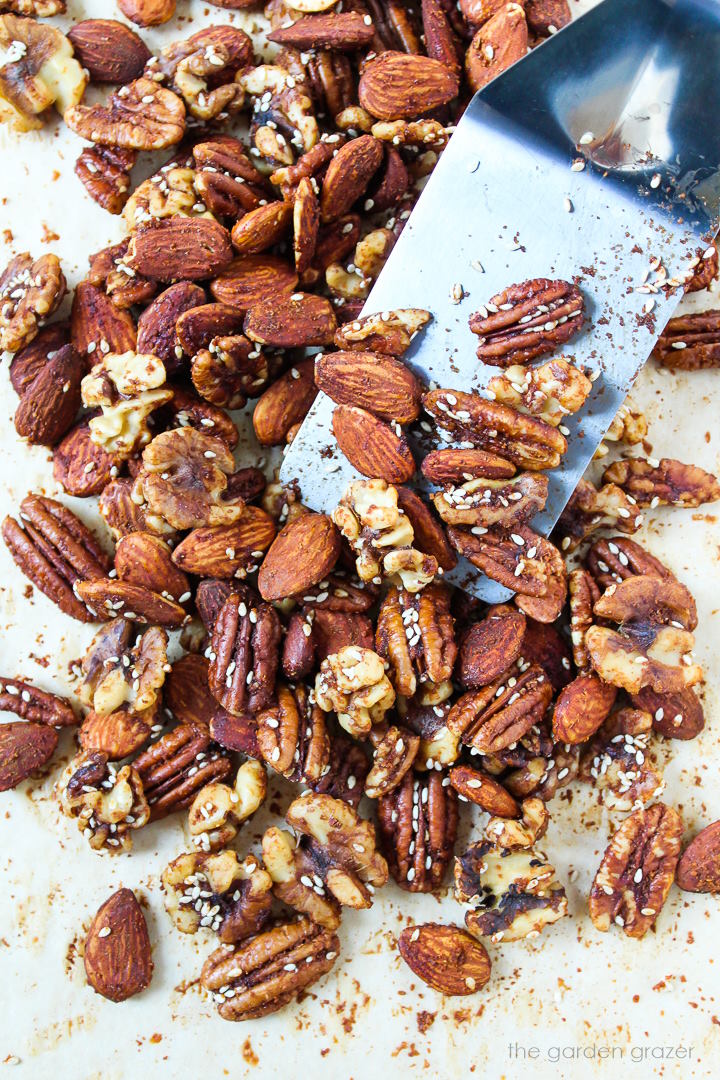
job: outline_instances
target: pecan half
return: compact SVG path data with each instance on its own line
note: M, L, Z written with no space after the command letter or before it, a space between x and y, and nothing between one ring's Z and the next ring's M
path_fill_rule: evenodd
M553 696L552 685L540 667L533 665L525 671L499 678L488 686L465 694L454 704L447 717L447 725L466 745L473 746L480 754L494 754L516 742L541 720Z
M568 906L564 888L556 879L554 867L548 863L542 853L533 849L503 850L486 841L480 841L470 846L466 852L455 860L456 899L470 907L465 916L466 928L476 937L489 936L492 942L509 941L538 936L545 926L554 923L567 914Z
M257 740L261 756L270 767L290 780L311 784L322 778L329 770L331 744L322 710L310 700L310 695L303 685L286 686L279 683L274 703L257 714Z
M241 862L234 851L226 850L219 853L186 853L173 860L163 871L161 877L165 908L177 928L184 933L194 933L203 926L216 933L222 942L230 944L243 940L261 931L269 919L272 902L270 877L251 856Z
M20 505L20 521L6 516L2 526L2 535L12 557L24 575L65 613L81 621L88 622L98 617L97 613L88 609L75 593L77 583L105 577L110 567L110 561L90 530L68 509L55 500L39 495L28 495Z
M652 555L637 542L623 536L615 536L608 539L599 539L588 550L586 561L588 569L598 586L604 589L629 577L639 575L666 578L673 578L671 571L658 559Z
M418 683L429 681L438 684L451 678L457 652L454 634L454 621L450 612L450 593L442 585L430 584L420 593L412 594L403 589L390 589L381 606L377 621L376 644L379 655L389 661L392 680L397 694L410 698L415 693Z
M192 802L195 796L207 783L224 779L230 771L231 765L228 757L213 747L209 734L189 725L181 725L165 735L138 756L134 762L134 768L140 778L148 801L151 820L158 820L170 813L186 807Z
M99 145L90 145L82 150L75 164L75 172L92 199L111 214L119 215L125 206L129 197L131 177L131 171L136 161L138 151Z
M583 569L576 569L570 573L568 579L571 637L573 660L579 672L585 675L591 666L590 657L585 644L585 634L594 621L593 606L600 596L600 590L593 576Z
M479 395L455 390L439 389L430 392L423 397L423 407L436 424L440 435L448 441L457 441L496 453L521 468L535 471L556 467L567 448L567 440L557 429L537 418L523 415L505 405L487 400Z
M274 691L278 664L281 629L279 618L273 608L259 600L253 590L246 588L232 592L218 614L212 633L209 684L211 691L220 704L231 714L241 716L247 711L253 714L268 705Z
M72 105L64 114L66 124L79 135L93 143L133 150L157 150L179 143L185 133L185 106L178 96L151 79L142 77L122 87L111 96L107 105Z
M40 329L39 322L49 317L59 307L66 290L66 280L57 257L51 254L44 255L35 261L29 253L23 253L11 260L0 277L0 349L14 352L28 345L38 334Z
M617 460L604 471L603 481L617 484L642 507L654 508L660 505L667 505L695 507L720 499L720 483L716 477L697 466L685 464L674 459L664 458L658 461L641 458Z
M396 788L378 802L378 820L381 841L392 876L402 889L412 892L433 892L441 887L453 853L457 829L458 813L456 796L447 779L434 771L426 775L408 772Z
M339 951L339 940L332 931L320 929L310 919L304 918L294 922L277 925L232 948L222 947L211 954L202 969L201 982L218 1003L218 1011L223 1019L239 1021L261 1017L280 1009L329 971Z
M446 995L463 996L474 993L483 988L490 979L491 967L490 958L482 945L458 927L430 923L419 926L407 926L398 937L398 951L414 973L433 989Z
M642 938L657 919L674 879L682 842L682 820L672 807L659 803L645 809L638 809L625 819L612 837L592 884L589 900L590 917L598 930L606 932L614 921L629 937Z
M494 480L483 478L474 478L458 486L448 487L444 491L431 496L437 511L444 522L451 525L498 527L509 530L528 521L546 505L548 489L548 479L543 474L531 473L521 473L510 480Z
M202 202L212 213L234 220L259 208L267 193L267 185L263 176L252 163L242 142L226 135L218 136L193 146L193 158L197 168L194 180L194 187Z
M470 318L470 330L480 338L477 355L482 362L502 367L529 362L553 351L556 347L569 341L582 328L584 309L583 297L577 286L565 281L539 278L512 285L493 297Z
M56 728L75 725L78 721L73 708L67 700L57 695L44 691L30 683L20 680L7 678L0 676L0 710L13 713L24 720Z
M690 371L715 368L720 366L720 311L715 309L701 312L694 312L675 317L670 320L657 341L653 355L664 367Z

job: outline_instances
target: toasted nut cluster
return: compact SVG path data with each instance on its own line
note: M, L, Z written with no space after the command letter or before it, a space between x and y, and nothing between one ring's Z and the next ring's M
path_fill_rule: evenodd
M58 793L61 809L67 816L77 819L78 827L94 850L106 849L113 854L129 850L132 844L131 832L144 826L149 821L150 811L139 775L133 767L126 765L119 768L108 760L108 755L99 750L82 751L70 762L58 783Z
M53 449L54 478L68 496L96 498L115 545L110 555L79 516L46 495L29 495L2 527L3 540L29 585L77 620L103 624L73 670L85 715L78 729L79 752L58 783L59 803L97 851L127 852L134 831L185 810L190 840L162 874L167 909L180 931L211 930L221 941L199 978L226 1020L260 1018L299 996L333 966L342 907L367 908L390 874L403 890L441 895L458 835L482 811L482 836L456 859L456 893L468 926L408 925L398 949L416 976L443 993L469 994L485 987L491 964L481 943L533 936L568 912L566 894L540 850L554 795L580 779L609 810L631 813L612 839L590 895L591 918L604 930L614 921L638 937L653 923L671 883L681 844L677 812L655 803L663 784L659 738L692 740L705 726L692 650L695 601L667 567L629 536L657 506L698 507L720 495L715 475L671 458L617 457L629 445L649 446L647 418L628 398L598 452L612 463L581 481L550 540L534 527L578 414L603 387L559 350L584 328L583 267L568 281L539 277L506 287L470 317L488 384L483 391L424 385L404 356L433 313L413 307L359 314L470 94L571 18L566 0L392 2L311 0L267 4L271 62L256 19L208 26L152 55L139 34L114 20L82 20L65 36L36 19L65 9L61 0L0 0L0 118L21 129L38 128L53 103L86 143L74 168L86 191L128 235L91 255L67 319L57 315L67 284L56 256L17 255L0 276L0 348L10 350L18 436ZM359 474L332 515L309 511L297 482L282 483L249 448L291 444L319 392L331 398L336 447ZM79 722L71 704L22 680L1 679L0 705L17 717L0 727L0 790L11 789L49 766L61 728ZM123 889L100 908L87 939L86 968L91 986L116 1001L146 987L153 972L149 941L137 901ZM689 370L719 364L720 316L712 311L672 319L655 349L660 364ZM717 832L712 825L692 841L677 868L681 888L717 891ZM261 807L276 814L279 787L289 805L286 830L263 821L262 858L233 850L242 827ZM697 289L714 283L718 256L712 245L672 278L659 266L656 287ZM447 582L478 570L510 590L513 599L488 608ZM120 0L122 13L139 26L160 25L174 14L174 0ZM215 7L240 10L247 0L215 0ZM138 154L168 150L146 168ZM296 922L276 913L281 903L301 915ZM81 102L87 76L101 88ZM251 417L230 416L254 398Z
M395 701L395 692L385 673L382 659L373 651L356 646L346 646L337 653L329 655L322 663L315 684L315 697L318 705L326 712L335 712L341 725L352 735L359 737L367 736L374 725L380 723Z
M381 479L353 482L334 513L333 519L356 553L356 569L361 580L379 584L383 576L399 578L407 592L417 592L430 582L437 573L437 561L431 556L425 555L413 547L414 531L409 519L398 506L398 494L396 489Z
M226 850L215 854L189 853L174 859L163 871L161 879L165 895L165 907L177 928L184 933L194 933L204 927L216 933L222 942L233 944L259 932L270 918L272 898L271 894L272 882L268 873L250 855L242 863L234 851Z

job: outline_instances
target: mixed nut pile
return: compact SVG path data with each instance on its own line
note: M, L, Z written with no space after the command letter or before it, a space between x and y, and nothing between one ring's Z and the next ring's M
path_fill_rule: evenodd
M114 552L61 501L30 492L1 531L21 572L69 617L101 625L78 669L74 703L16 679L0 679L0 706L19 718L0 727L0 789L11 789L50 762L61 728L76 724L79 749L56 784L60 807L95 851L126 853L136 831L182 811L192 842L162 873L165 908L179 931L217 937L200 977L225 1019L244 1020L277 1010L326 973L337 958L342 908L367 908L389 877L409 892L441 892L451 863L466 929L432 923L403 929L397 949L419 978L447 994L471 994L488 983L491 962L483 943L531 937L567 914L566 891L540 847L555 792L575 781L591 785L608 808L627 815L610 839L588 898L593 925L640 938L655 923L674 879L682 889L720 892L720 823L708 826L684 849L681 816L663 802L659 740L695 738L703 728L702 670L692 658L695 600L669 569L633 539L646 506L696 506L720 498L716 477L675 460L626 455L605 468L600 485L582 480L550 540L530 528L567 446L564 417L581 409L600 371L584 371L556 351L587 325L579 283L539 279L512 284L471 316L479 363L498 367L485 394L422 385L402 357L432 314L415 308L360 316L360 310L469 94L570 18L566 1L423 0L416 12L392 0L271 0L266 9L277 54L261 63L249 35L227 22L152 54L135 31L113 20L80 21L67 35L33 18L62 11L62 0L0 2L0 116L22 130L40 127L51 104L86 142L75 169L90 196L126 222L128 238L93 255L67 320L56 316L67 286L58 258L19 254L0 277L0 347L10 352L18 435L53 449L55 481L70 497L95 498ZM296 485L283 486L258 465L236 468L237 411L253 399L252 426L262 448L290 443L319 390L333 399L336 444L360 474L331 515L309 512ZM86 939L85 966L90 985L110 1000L121 1001L149 985L153 959L143 913L132 891L122 888L98 910ZM655 351L658 363L688 370L720 364L720 311L671 319ZM269 773L297 786L281 826L267 828L257 853L242 844L242 827L266 800ZM459 554L515 595L490 608L442 581ZM657 265L647 291L705 288L719 273L713 245L677 280ZM628 402L607 434L608 442L641 445L648 423ZM143 27L173 15L175 0L120 0L121 12ZM139 151L171 149L172 156L133 190L131 173ZM478 836L463 853L454 850L460 813L479 807ZM116 86L104 104L82 103L87 81ZM248 140L224 133L224 123L249 118ZM245 0L215 0L218 8L251 8ZM424 450L419 470L407 431Z

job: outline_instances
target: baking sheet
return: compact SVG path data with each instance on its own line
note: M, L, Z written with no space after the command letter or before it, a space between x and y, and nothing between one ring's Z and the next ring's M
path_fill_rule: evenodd
M275 1077L299 1070L316 1078L355 1078L382 1070L383 1075L516 1077L530 1069L536 1077L716 1076L720 1047L720 960L716 960L720 899L672 892L653 933L634 943L617 931L600 935L587 918L585 897L615 820L575 784L551 802L552 824L542 844L566 886L572 915L533 941L490 947L494 976L485 991L467 999L446 999L418 982L394 950L395 935L410 921L462 921L462 911L450 898L405 895L391 883L380 892L372 911L346 914L340 933L342 952L334 970L299 1003L263 1020L236 1025L222 1021L194 981L214 943L209 935L180 936L164 912L158 877L168 861L187 848L188 838L181 816L138 832L131 856L97 856L53 801L53 784L73 750L72 734L65 733L48 776L0 797L0 977L4 991L0 1030L0 1065L14 1077L120 1078L130 1075ZM0 127L0 258L3 266L17 251L58 253L71 287L84 276L87 255L122 237L121 225L90 201L71 171L81 142L59 124L19 139ZM666 800L680 808L689 834L720 817L718 672L720 664L719 510L713 506L694 511L654 510L640 536L698 598L697 657L706 667L706 730L692 743L669 744ZM68 666L83 652L94 631L65 617L19 575L4 546L0 546L1 675L26 678L49 690L69 691ZM77 946L96 908L120 885L130 886L145 902L156 970L150 990L122 1005L109 1004L87 988ZM641 375L635 397L649 416L651 454L676 456L716 472L720 469L720 440L717 418L720 372L670 375L651 365ZM13 512L29 489L57 496L49 450L22 445L11 423L17 400L10 386L7 361L0 367L1 513ZM142 34L152 47L232 17L231 12L181 0L171 26ZM289 802L291 787L276 787L275 814L259 815L237 838L240 852L251 846ZM117 16L114 6L96 0L69 3L71 18ZM463 806L460 845L480 828L469 807ZM88 521L96 522L91 502L62 498ZM260 452L248 435L237 454L243 464ZM702 293L685 306L720 306L717 296Z

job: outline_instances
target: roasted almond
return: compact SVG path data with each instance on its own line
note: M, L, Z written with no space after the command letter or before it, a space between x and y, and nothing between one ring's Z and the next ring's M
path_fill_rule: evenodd
M41 723L20 721L12 721L0 725L0 791L10 790L44 766L53 754L58 742L58 735L56 729Z
M253 413L253 424L256 436L262 446L283 445L291 428L302 422L313 403L317 393L314 380L314 364L312 359L307 359L295 365L273 382L258 400Z
M153 971L152 952L144 914L132 890L123 887L108 899L98 910L90 926L85 943L84 956L86 976L89 984L97 993L114 1002L123 1001L145 989L150 983Z
M584 742L597 731L609 715L617 695L617 688L605 682L594 674L578 676L562 690L556 701L553 714L553 736L557 742L576 744Z
M121 616L132 621L171 628L181 626L188 618L187 613L180 605L160 594L143 586L109 577L76 583L75 591L78 597L90 606L93 610L104 613L105 617Z
M72 345L65 345L57 352L38 373L23 395L16 411L14 421L17 432L31 443L52 446L59 442L72 425L81 403L80 385L84 369L83 361Z
M350 50L370 44L376 32L372 22L359 12L350 11L303 16L289 25L283 25L272 30L267 34L268 40L287 47L305 51L311 49Z
M109 454L101 447L92 441L87 421L83 421L71 429L55 448L53 455L53 474L55 479L69 495L85 498L100 494L117 473L122 461L119 456Z
M397 489L398 507L403 511L413 528L414 535L413 546L422 553L433 557L444 571L448 571L457 565L457 557L447 538L442 524L426 502L410 488L400 485Z
M284 201L274 201L250 211L234 224L231 233L232 244L240 255L250 255L263 253L280 241L289 229L293 215L292 205Z
M403 484L411 479L415 471L415 463L407 441L398 425L390 426L366 410L352 406L340 405L335 408L332 419L333 431L339 447L352 466L366 477L383 479L390 484Z
M421 470L424 476L432 483L443 486L461 484L465 481L477 478L496 479L509 479L515 475L516 470L514 464L493 453L473 448L461 449L449 448L430 452L422 461Z
M291 293L297 284L298 278L296 271L284 260L276 256L266 255L248 255L234 259L224 272L211 283L210 291L217 300L236 308L242 313L246 313L256 304L269 300L280 292Z
M192 218L177 215L140 228L132 235L125 260L127 265L149 279L168 282L178 279L193 281L209 278L215 276L232 262L233 252L229 233L221 224L209 218Z
M185 604L191 597L189 581L186 576L172 561L172 551L166 542L150 533L136 532L121 538L118 542L115 553L114 564L119 580L143 587L161 595L165 598Z
M14 390L21 397L54 353L68 343L70 335L68 322L60 322L44 327L30 343L15 353L10 364L10 380Z
M422 925L405 927L398 939L398 949L403 959L420 979L435 990L448 995L469 995L483 988L489 980L491 972L491 961L484 946L462 928L434 923L427 923Z
M337 325L333 307L326 298L307 293L294 293L289 296L281 294L251 308L245 317L244 332L253 342L279 348L295 348L328 345L332 343Z
M151 53L138 34L122 23L111 19L87 19L73 25L67 35L73 46L74 53L80 64L88 70L91 82L98 83L124 84L140 77Z
M193 357L202 349L207 349L213 338L235 335L241 331L243 322L243 313L235 308L221 303L201 304L183 312L176 321L176 334L179 345L188 356Z
M499 781L484 771L465 765L458 765L450 769L448 776L451 785L460 797L479 806L492 816L515 819L521 817L521 807L514 797L507 791Z
M716 821L699 832L685 849L677 866L676 879L678 886L685 891L708 893L720 893L720 821Z
M137 25L144 27L160 25L170 20L176 12L176 0L118 0L118 5L123 14Z
M239 521L227 526L215 527L202 527L192 530L174 550L172 558L176 566L187 572L205 577L229 578L245 576L256 565L272 542L276 532L275 524L270 516L258 507L246 506Z
M412 55L388 50L366 65L360 80L358 91L360 104L374 117L383 120L408 119L424 115L452 100L458 94L459 80L458 75L438 61L422 55Z
M320 208L318 199L311 178L304 177L297 186L293 207L293 249L296 269L299 275L304 275L310 270L317 246L320 224ZM316 276L318 271L313 271Z
M331 353L317 358L315 365L315 380L317 387L338 404L357 406L371 412L383 420L410 423L419 418L422 393L421 384L409 369L401 362L391 357L377 355L371 352L352 351Z
M330 162L323 181L320 203L323 222L331 222L348 212L353 205L365 192L372 178L382 163L384 154L382 142L369 135L364 135L350 141L340 148Z
M140 353L156 355L164 364L167 372L173 372L181 366L181 358L177 356L178 340L176 326L181 316L186 312L204 305L205 293L199 286L189 282L182 281L171 285L156 297L143 312L138 320L137 341L137 348Z
M473 92L477 92L512 64L523 57L528 52L528 31L523 5L516 3L507 3L480 28L467 49L465 60L466 75Z
M71 313L71 337L73 346L83 356L87 356L92 366L103 353L121 354L135 350L137 338L135 325L130 312L119 310L101 289L84 280L76 286ZM94 355L97 349L98 357Z
M489 685L513 664L522 653L527 621L525 616L511 605L499 605L490 609L484 619L471 625L465 632L460 642L457 665L457 675L463 686L473 689Z
M260 569L258 576L258 588L263 598L268 601L303 595L306 591L326 578L337 562L341 551L340 533L326 514L309 513L302 515L286 526L276 537Z

